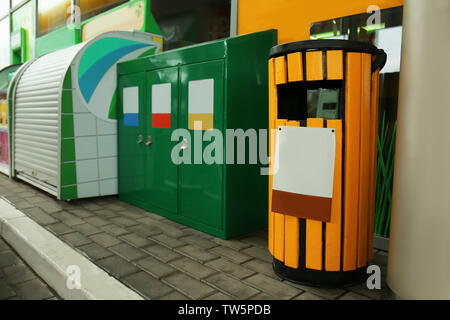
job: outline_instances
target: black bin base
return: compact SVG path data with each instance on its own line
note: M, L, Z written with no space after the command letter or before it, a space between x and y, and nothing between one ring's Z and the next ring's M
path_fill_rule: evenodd
M274 258L273 265L274 272L283 279L304 285L327 288L333 288L356 284L363 282L367 276L366 271L366 267L354 270L355 271L339 272L332 272L320 271L303 268L295 269L285 266L284 263Z

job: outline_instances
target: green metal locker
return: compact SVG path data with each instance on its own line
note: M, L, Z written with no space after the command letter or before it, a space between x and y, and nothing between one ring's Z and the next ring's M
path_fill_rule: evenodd
M227 239L267 227L268 177L261 174L261 169L267 167L265 163L249 164L237 164L237 154L232 164L227 161L227 129L259 130L268 128L268 78L267 59L270 49L277 43L277 31L271 30L193 46L118 64L119 110L119 197L124 201L149 211L221 238ZM211 153L219 163L208 164L202 157L211 142L216 142L217 137L213 137L211 128L223 133L223 148L222 153L216 149ZM173 163L172 152L179 149L185 163ZM179 129L185 129L190 137L179 136L171 137ZM250 148L246 140L246 157L248 161Z

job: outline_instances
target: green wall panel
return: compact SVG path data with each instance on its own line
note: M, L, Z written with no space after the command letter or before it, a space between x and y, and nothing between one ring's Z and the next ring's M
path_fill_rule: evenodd
M123 114L123 105L119 102L119 120L118 118L120 132L118 145L119 151L118 159L122 162L135 169L132 172L119 168L118 174L119 176L119 192L125 197L131 201L139 201L146 198L145 189L145 174L147 169L143 160L147 151L144 142L143 135L142 141L138 141L138 136L144 134L147 123L146 119L147 115L145 108L145 102L147 97L147 93L145 85L145 73L130 74L119 79L118 93L119 101L123 101L123 92L129 88L137 87L139 97L138 122L137 126L124 126L125 120Z
M117 107L117 90L116 90L113 95L110 106L109 111L108 118L114 120L118 120Z
M70 29L66 26L55 31L43 36L36 39L36 56L40 56L57 50L72 46L81 42L81 37L79 29Z
M229 47L228 64L233 67L228 69L227 85L229 94L227 98L228 114L226 121L227 128L240 128L245 131L249 129L268 129L269 108L268 89L268 59L261 59L261 52L269 52L273 42L277 44L277 32L259 32L250 37L234 37L228 43ZM260 219L260 210L267 210L268 200L265 203L257 199L268 199L268 176L259 174L264 165L246 165L228 165L226 178L227 184L227 195L226 204L227 210L235 213L226 220L229 228L234 234L241 234L245 231L248 224L254 224L255 229L263 229L267 224L268 219ZM255 80L256 79L263 85L256 85ZM246 50L249 46L253 50Z
M61 188L61 197L60 195L61 200L66 200L77 199L78 197L78 193L77 186L73 185L75 186L65 186Z
M63 85L63 89L66 89L71 90L72 88L72 77L71 68L69 68L66 74Z
M175 67L147 73L146 86L145 90L147 94L146 105L148 106L146 118L151 121L147 121L146 136L152 136L152 145L146 151L146 158L141 159L146 168L145 175L145 179L147 183L145 186L145 193L149 196L145 199L150 203L169 212L176 214L178 210L178 167L173 164L171 160L171 151L176 144L175 142L170 142L170 137L174 129L178 128L178 98L179 94L178 87L178 68ZM167 84L169 82L171 86L171 94L170 98L172 103L170 122L170 129L154 126L154 120L152 112L152 89L153 85Z
M73 115L69 115L63 114L62 117L62 121L61 134L62 138L73 138L74 136L74 119Z
M200 221L204 224L214 228L223 229L223 204L224 166L215 164L211 165L201 164L195 164L195 152L191 152L191 164L183 164L180 168L180 212L183 216L188 217L193 220ZM181 79L180 84L181 93L180 96L180 122L182 128L189 128L190 116L188 103L189 99L189 85L191 81L195 81L209 79L213 81L214 89L214 101L213 120L214 128L224 133L224 114L228 112L224 106L224 82L225 78L224 65L224 60L215 60L182 66L180 72ZM191 142L190 150L202 150L202 155L208 143L202 142L198 143L194 138ZM190 129L191 137L194 137L195 131Z
M73 107L72 90L70 90L64 89L62 93L62 113L65 114L69 114L73 113Z
M76 160L75 145L75 141L74 137L69 139L63 139L61 142L61 161L64 162L72 162Z
M72 163L62 163L61 166L61 186L66 186L75 185L77 184L76 171L76 163L74 162Z

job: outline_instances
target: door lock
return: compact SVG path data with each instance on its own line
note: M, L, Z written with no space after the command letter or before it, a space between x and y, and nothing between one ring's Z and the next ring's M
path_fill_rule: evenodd
M146 146L151 146L152 144L152 137L150 136L148 136L148 139L146 143Z

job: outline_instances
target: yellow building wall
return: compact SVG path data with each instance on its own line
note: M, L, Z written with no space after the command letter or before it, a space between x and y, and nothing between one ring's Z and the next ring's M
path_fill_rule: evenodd
M328 20L340 17L364 13L370 5L376 5L383 9L400 6L404 4L404 0L239 0L238 23L238 34L243 34L272 29L278 29L278 40L280 44L283 43L310 39L309 31L311 23Z

